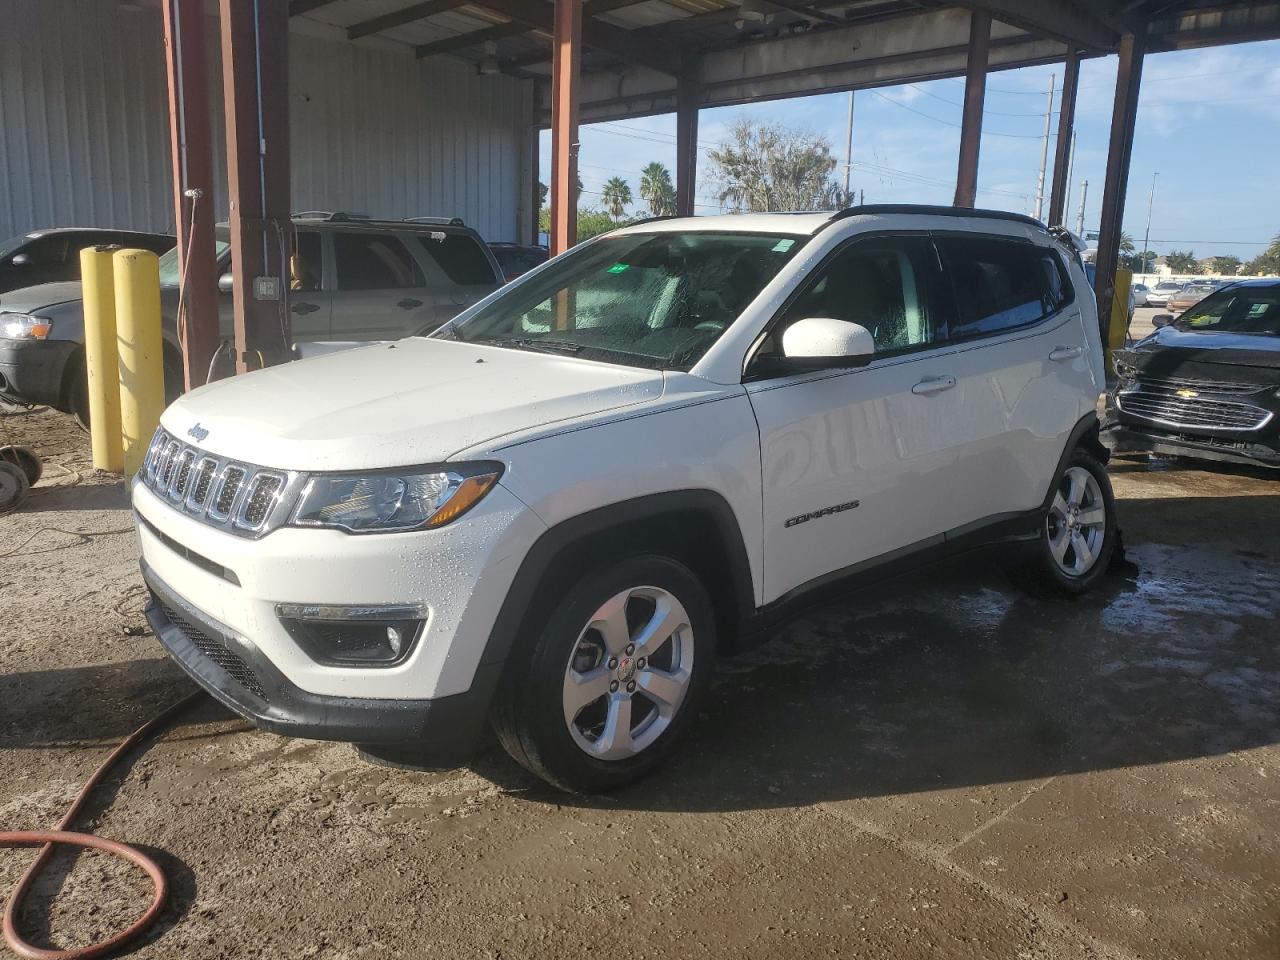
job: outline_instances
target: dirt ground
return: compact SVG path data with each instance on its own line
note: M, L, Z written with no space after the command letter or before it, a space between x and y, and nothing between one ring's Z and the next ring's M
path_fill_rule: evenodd
M1021 593L989 559L972 559L853 594L779 630L772 643L722 664L707 711L679 760L650 780L608 799L571 799L542 787L493 750L469 769L423 774L365 766L348 746L288 740L256 731L207 701L101 792L81 826L157 851L175 886L162 923L135 952L136 957L445 958L683 957L1268 958L1280 955L1280 478L1166 462L1112 464L1131 565L1098 593L1076 601ZM0 593L0 830L53 825L108 745L193 687L143 631L143 594L123 486L90 475L85 438L61 415L45 412L0 421L53 463L25 508L1 520ZM108 933L146 904L145 880L99 855L60 856L23 921L32 936L66 946ZM0 849L0 891L17 878L31 852Z

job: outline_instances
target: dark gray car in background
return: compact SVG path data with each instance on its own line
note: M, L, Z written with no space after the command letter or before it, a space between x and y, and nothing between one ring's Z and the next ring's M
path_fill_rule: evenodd
M395 339L439 326L502 284L502 275L497 262L479 235L457 218L418 218L402 221L381 221L338 213L312 213L294 217L289 266L289 321L294 345L320 341L362 341ZM46 405L77 414L85 424L88 416L83 344L84 336L80 283L67 281L25 288L0 296L0 397L14 402ZM165 349L166 395L171 402L182 390L181 355L177 332L179 266L176 248L160 257L161 303ZM227 226L216 227L220 329L224 341L232 337L230 249Z

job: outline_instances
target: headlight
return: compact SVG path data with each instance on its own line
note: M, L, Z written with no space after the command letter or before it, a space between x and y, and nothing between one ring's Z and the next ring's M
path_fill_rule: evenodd
M52 321L44 318L21 314L0 314L0 337L15 340L45 340L52 328Z
M483 463L450 465L434 469L378 472L365 475L315 475L307 481L292 520L293 525L339 528L354 533L403 531L443 526L462 515L486 495L502 474L501 464Z

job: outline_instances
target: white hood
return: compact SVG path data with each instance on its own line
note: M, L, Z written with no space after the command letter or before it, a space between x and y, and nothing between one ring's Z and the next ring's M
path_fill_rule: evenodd
M264 466L296 470L355 470L440 462L460 451L514 432L652 400L662 395L662 372L580 360L574 358L437 339L410 338L283 365L207 385L184 396L166 410L161 422L174 436L217 454Z

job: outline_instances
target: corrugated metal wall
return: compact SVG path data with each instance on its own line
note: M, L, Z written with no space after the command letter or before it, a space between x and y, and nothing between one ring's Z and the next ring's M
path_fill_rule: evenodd
M293 210L338 209L378 216L458 215L491 240L518 240L519 213L525 202L522 158L533 109L531 85L503 76L477 76L472 66L442 56L419 62L411 54L294 32L291 36L289 99ZM0 240L37 227L76 225L173 230L162 28L158 10L122 8L115 0L0 0ZM219 77L213 78L217 168L225 170ZM216 198L221 217L226 215L225 190ZM217 31L212 31L210 56L216 61Z

